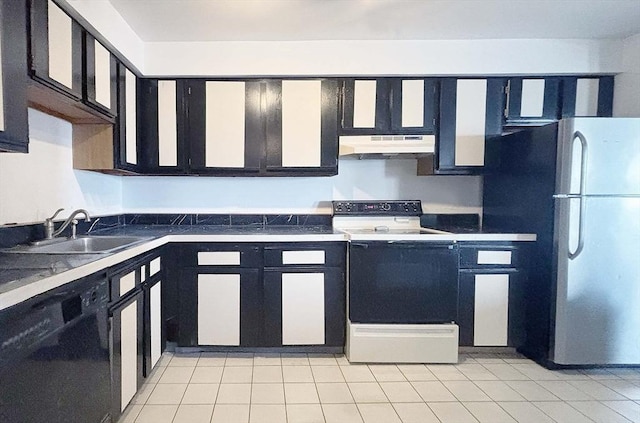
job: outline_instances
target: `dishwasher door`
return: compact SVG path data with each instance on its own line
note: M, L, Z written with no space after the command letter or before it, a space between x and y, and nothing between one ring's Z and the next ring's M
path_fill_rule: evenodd
M32 299L0 312L0 423L98 423L110 421L110 376L107 313L108 292L106 278L81 280L47 292Z
M457 244L450 242L420 241L405 242L401 241L386 242L378 241L351 242L349 252L349 276L348 280L349 318L352 323L410 324L449 323L456 321L458 312L458 262L459 252Z

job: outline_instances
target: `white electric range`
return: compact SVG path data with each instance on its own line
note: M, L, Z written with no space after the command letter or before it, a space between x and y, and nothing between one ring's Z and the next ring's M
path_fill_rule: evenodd
M421 204L419 200L406 201L333 201L333 227L350 235L347 276L347 332L346 355L350 362L443 363L455 363L458 359L458 327L456 323L458 310L458 267L459 253L456 241L447 238L445 232L420 227Z

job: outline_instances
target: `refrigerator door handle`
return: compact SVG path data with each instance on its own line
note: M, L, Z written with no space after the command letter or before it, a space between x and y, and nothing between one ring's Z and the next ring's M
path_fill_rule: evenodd
M578 200L579 204L578 233L578 242L575 251L571 251L569 246L568 258L572 260L579 256L584 247L584 224L586 201L582 197L586 191L587 158L587 150L588 150L586 137L579 131L575 131L572 141L572 146L575 146L576 139L579 140L581 148L580 161L580 183Z
M572 143L572 148L575 148L576 139L580 141L581 152L580 153L580 171L579 190L578 194L582 196L586 193L586 185L587 165L588 161L587 158L587 154L588 150L586 137L579 131L576 131L573 136Z

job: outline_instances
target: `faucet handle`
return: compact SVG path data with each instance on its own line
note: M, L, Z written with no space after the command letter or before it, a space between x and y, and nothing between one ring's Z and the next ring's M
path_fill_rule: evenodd
M59 208L54 214L54 215L49 218L45 219L48 220L52 221L60 212L64 210L64 208Z

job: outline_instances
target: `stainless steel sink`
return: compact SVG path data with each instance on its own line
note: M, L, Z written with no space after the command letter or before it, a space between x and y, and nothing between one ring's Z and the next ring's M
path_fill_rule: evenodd
M53 254L80 254L103 253L110 253L131 246L149 239L150 238L127 236L88 236L72 239L68 239L57 242L47 242L41 245L19 246L3 252L16 253L30 253Z

